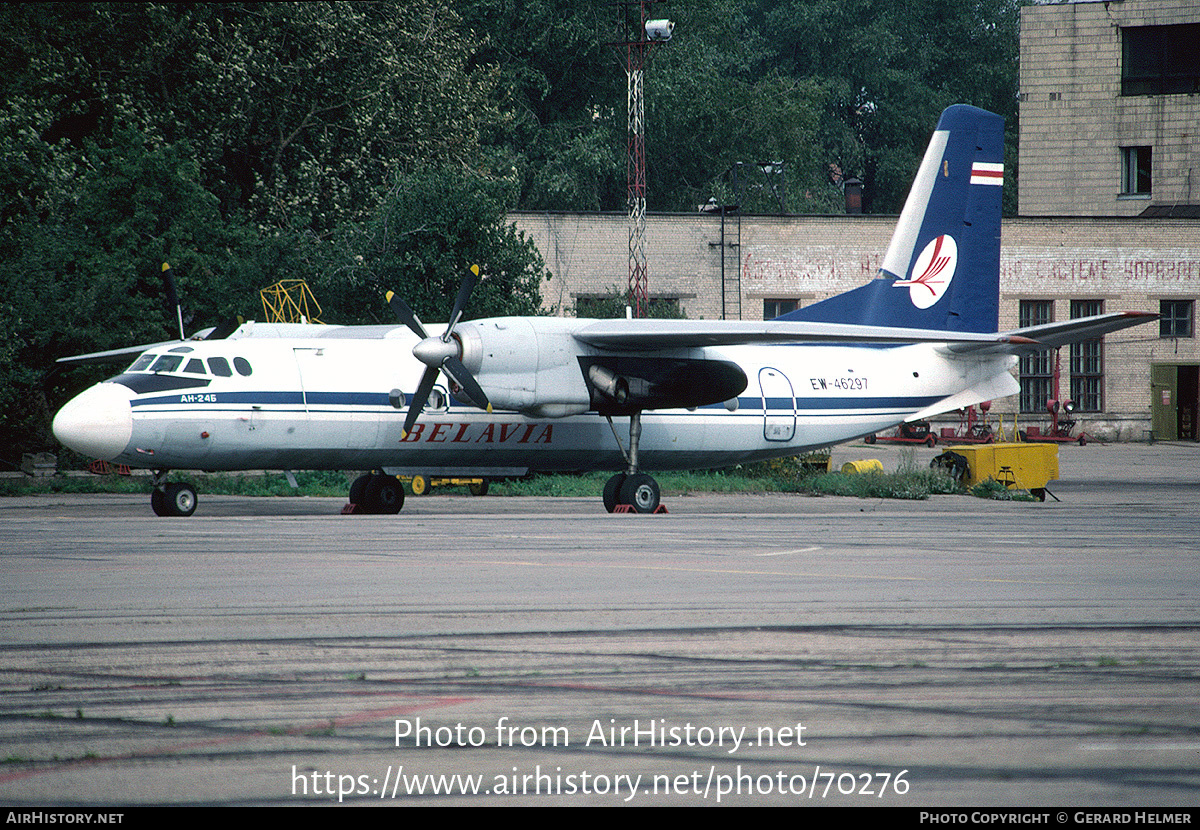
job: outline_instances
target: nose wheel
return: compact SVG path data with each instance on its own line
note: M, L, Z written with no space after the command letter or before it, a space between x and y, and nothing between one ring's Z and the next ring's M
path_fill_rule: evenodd
M193 486L184 482L177 482L169 483L165 481L166 471L157 471L154 475L154 488L151 494L151 506L156 515L162 517L185 517L193 515L198 504L197 492Z

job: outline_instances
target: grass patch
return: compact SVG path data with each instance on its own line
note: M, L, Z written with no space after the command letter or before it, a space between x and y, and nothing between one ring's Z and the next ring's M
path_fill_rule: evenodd
M1009 488L1001 482L989 478L978 483L969 490L970 494L979 498L1010 501L1025 501L1032 502L1038 500L1026 490Z
M924 500L934 495L967 493L946 471L918 465L914 451L905 450L895 471L852 474L815 469L805 457L791 457L715 470L653 472L664 496L710 493L744 494L759 493L789 493L880 499ZM346 497L357 471L301 471L294 474L299 487L293 489L284 473L177 473L171 479L191 481L202 494L250 496L307 496ZM150 493L149 475L128 476L60 475L41 478L0 478L0 497L60 493ZM489 492L500 496L596 498L613 472L594 471L583 473L533 474L521 479L491 482ZM969 493L981 498L1024 501L1036 501L1026 490L1010 490L990 479L975 486ZM467 495L466 486L440 486L430 492Z
M772 492L848 496L868 498L925 499L931 495L963 493L962 488L944 471L920 467L915 460L915 454L910 451L903 454L896 472L874 472L859 474L815 471L800 458L793 457L710 471L654 472L664 496L694 493L765 493ZM519 496L567 496L594 497L603 487L612 472L590 472L581 474L537 474L521 480L494 483L489 491L498 495Z
M338 471L299 471L294 474L299 488L294 490L283 473L201 473L183 472L171 474L171 481L191 481L202 494L254 496L346 496L350 482L345 473ZM66 493L147 493L152 489L150 475L138 474L129 476L89 475L59 475L44 477L0 478L0 497Z

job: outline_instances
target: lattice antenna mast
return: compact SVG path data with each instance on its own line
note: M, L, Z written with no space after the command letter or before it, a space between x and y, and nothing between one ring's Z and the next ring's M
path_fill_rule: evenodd
M627 81L627 203L629 219L629 262L628 295L635 317L645 317L648 307L648 274L645 251L646 182L644 69L648 55L653 46L670 40L675 23L664 19L651 19L652 0L631 0L617 4L621 15L622 40L615 45L625 50Z

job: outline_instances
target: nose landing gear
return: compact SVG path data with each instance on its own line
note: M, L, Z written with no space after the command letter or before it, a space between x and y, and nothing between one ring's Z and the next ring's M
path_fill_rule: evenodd
M153 472L153 489L151 495L151 506L156 515L162 517L185 517L193 515L198 504L197 492L193 486L184 482L166 483L167 470L158 470Z

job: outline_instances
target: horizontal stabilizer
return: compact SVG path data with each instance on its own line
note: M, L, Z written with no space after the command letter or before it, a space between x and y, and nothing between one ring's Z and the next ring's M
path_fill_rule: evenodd
M1017 353L1046 348L1050 348L1097 338L1109 333L1158 319L1158 315L1150 312L1127 311L1109 313L1022 328L1004 333L1011 338L1028 338L1037 344L1020 348Z

